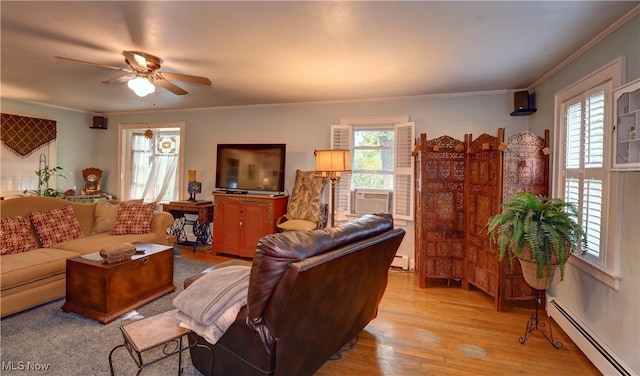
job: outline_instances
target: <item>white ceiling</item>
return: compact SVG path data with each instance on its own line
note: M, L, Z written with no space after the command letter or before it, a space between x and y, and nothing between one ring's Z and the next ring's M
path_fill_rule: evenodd
M134 2L18 2L2 0L1 5L1 97L36 102L99 113L360 99L518 89L527 88L639 4L639 1L574 1L446 2L422 1L236 2L205 1L191 2L146 1ZM118 71L65 62L53 58L59 56L126 68L121 50L138 50L162 57L162 71L209 77L214 84L210 87L173 81L190 93L180 97L158 87L155 97L138 98L123 84L104 84L100 82L122 75Z

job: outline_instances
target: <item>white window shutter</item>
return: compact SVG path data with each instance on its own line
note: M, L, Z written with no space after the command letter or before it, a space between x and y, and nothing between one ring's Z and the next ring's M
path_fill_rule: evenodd
M602 168L604 164L604 130L605 124L604 120L605 112L605 97L604 90L591 95L586 99L585 130L585 168Z
M413 220L414 212L414 196L413 192L414 170L414 160L412 156L412 151L415 134L415 122L402 123L394 124L395 132L395 141L394 150L395 154L394 163L394 178L393 215L395 219Z
M600 257L601 241L602 209L602 197L603 181L588 179L584 181L583 197L581 214L582 213L581 223L586 232L587 246L586 252L591 255L598 258Z
M582 127L582 106L581 102L571 104L567 107L565 120L566 124L565 169L576 169L580 168L582 137L581 129Z
M335 209L341 209L350 212L351 204L351 173L343 173L337 183L335 190ZM349 125L331 125L331 142L330 149L352 150L352 127Z
M604 167L605 157L605 116L606 104L605 85L600 85L579 96L568 101L564 104L565 118L565 172L564 200L575 203L580 213L580 223L586 231L587 245L586 253L603 265L602 242L602 219L606 210L603 202L606 172Z

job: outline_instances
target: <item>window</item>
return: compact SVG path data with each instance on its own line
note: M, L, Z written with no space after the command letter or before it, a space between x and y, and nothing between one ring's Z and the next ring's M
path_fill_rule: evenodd
M555 162L555 173L554 196L575 204L580 214L580 222L586 232L587 246L583 254L578 253L570 262L610 286L616 288L619 280L619 258L617 248L616 224L617 208L617 176L615 172L610 171L610 133L613 110L611 100L611 94L614 87L619 86L620 68L618 59L616 61L566 89L556 95L556 126L555 133L559 139Z
M611 84L603 84L589 90L583 94L564 103L566 139L565 144L565 156L564 199L577 205L580 215L581 224L585 230L587 239L587 249L583 250L593 263L604 266L601 240L601 220L603 212L603 197L605 186L606 171L604 159L605 99L605 92L611 92Z
M120 194L124 200L137 199L142 199L146 202L154 202L161 203L179 200L180 193L184 190L181 184L182 138L183 128L182 124L129 124L121 126L120 134L124 141L120 154L121 158L120 165L121 171Z
M340 125L334 125L331 129L331 149L349 149L352 154L352 173L344 176L340 179L336 188L336 208L353 213L352 194L358 190L392 192L392 213L396 219L413 220L413 159L411 155L414 139L414 123L408 122L408 116L343 118Z
M393 190L394 164L393 156L394 148L394 138L395 132L393 128L370 129L365 128L361 129L355 128L353 132L354 143L353 148L352 179L352 189L370 189Z
M2 171L0 182L0 194L4 197L19 196L23 195L25 190L33 191L38 189L38 176L34 173L41 167L48 166L52 168L57 166L56 157L56 141L43 146L32 154L26 157L21 157L17 155L4 145L0 146L0 150ZM53 176L49 182L49 187L62 191L69 188L76 189L72 182L73 179L68 170L64 169L65 166L60 166L63 167L62 174L69 179L59 179Z

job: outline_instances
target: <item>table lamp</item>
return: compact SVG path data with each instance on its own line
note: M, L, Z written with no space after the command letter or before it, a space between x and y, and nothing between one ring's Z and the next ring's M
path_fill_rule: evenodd
M324 176L328 177L331 181L331 227L333 227L335 223L335 187L336 183L340 178L342 172L351 172L350 151L348 150L337 150L315 150L314 152L316 165L314 170Z
M201 193L202 189L201 182L196 181L196 170L188 170L188 191L190 195L188 201L196 201L195 196L195 194L200 193Z

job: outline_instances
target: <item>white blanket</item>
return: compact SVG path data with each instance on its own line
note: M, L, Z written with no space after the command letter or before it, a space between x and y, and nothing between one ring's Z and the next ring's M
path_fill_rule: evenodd
M208 272L175 297L172 304L179 310L177 316L183 326L191 329L213 344L222 336L233 322L242 306L246 305L249 280L250 266L229 266Z
M177 312L177 317L180 322L180 326L190 329L207 340L211 344L215 344L220 339L235 320L239 311L246 302L246 300L234 305L227 310L219 317L217 321L210 325L203 325L180 311Z

